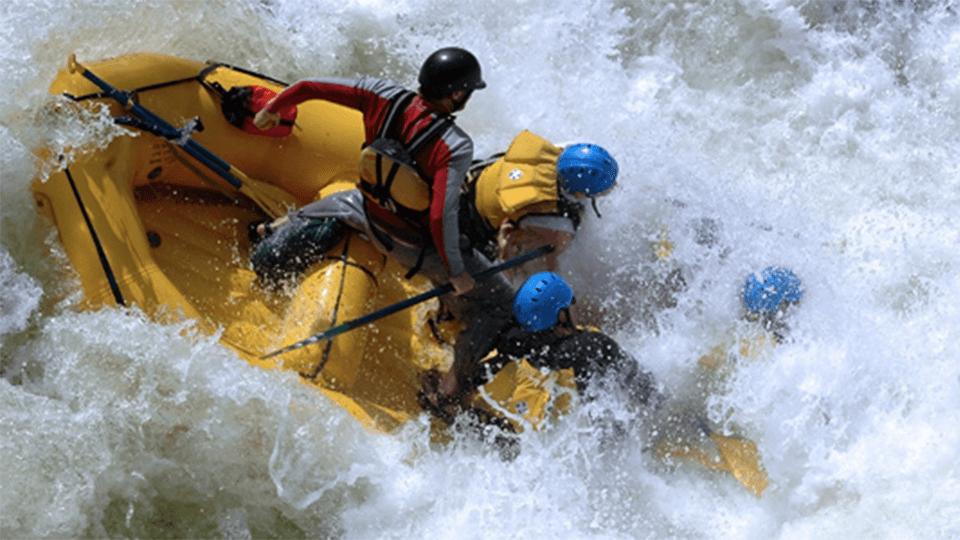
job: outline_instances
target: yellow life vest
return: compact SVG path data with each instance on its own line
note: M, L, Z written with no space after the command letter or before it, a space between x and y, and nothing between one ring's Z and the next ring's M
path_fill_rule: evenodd
M521 432L528 428L538 430L543 427L547 421L568 412L574 395L578 392L573 369L566 369L544 373L533 367L525 360L508 362L494 377L491 381L480 387L474 401L474 405L487 409L506 418L513 426L516 431Z
M727 339L713 347L698 360L698 365L705 370L723 376L733 369L733 365L743 360L752 361L765 360L770 357L770 352L778 343L774 334L762 328L755 328L751 325L737 336Z
M541 371L529 363L527 359L509 361L498 370L490 381L478 388L478 394L474 399L474 405L485 408L506 418L519 433L529 427L535 430L542 428L547 421L569 412L573 397L578 392L575 371L571 368ZM599 328L592 326L583 326L578 325L577 329L600 333ZM482 362L493 359L500 354L495 350L486 356Z
M492 229L498 229L506 219L516 221L528 214L558 214L559 190L557 180L557 161L563 149L524 129L514 140L504 155L484 170L476 182L475 191L476 210Z
M359 165L361 190L370 202L405 220L416 229L422 228L432 197L431 179L427 177L417 163L415 157L426 145L439 136L452 120L449 115L439 115L434 117L428 127L423 130L407 144L402 143L398 130L403 111L415 96L414 92L407 92L394 99L375 140L361 151Z

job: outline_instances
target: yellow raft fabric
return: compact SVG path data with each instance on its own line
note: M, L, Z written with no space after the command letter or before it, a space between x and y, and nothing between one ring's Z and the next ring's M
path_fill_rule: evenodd
M314 266L293 291L263 290L249 266L248 224L268 218L262 208L172 143L131 127L131 136L116 137L104 148L77 155L64 169L31 184L38 210L52 220L81 285L87 310L116 304L115 293L97 251L96 237L125 306L136 306L161 323L193 318L208 333L222 328L221 342L257 367L297 371L305 383L315 386L371 429L387 432L423 412L416 401L420 370L449 368L451 349L436 342L425 323L436 302L397 313L368 326L264 362L259 356L341 323L412 296L430 287L426 279L403 280L404 271L359 235L351 235L327 254L329 258ZM360 113L322 100L302 103L291 135L277 138L245 133L227 122L220 109L219 94L193 79L206 69L205 81L226 88L254 84L280 91L282 85L235 69L156 54L135 54L83 65L118 90L145 89L135 94L136 102L178 128L198 117L205 128L191 135L195 141L256 182L250 188L297 207L337 190L354 188L357 181L357 165L363 137ZM96 95L100 90L80 75L65 69L58 74L49 91L78 97ZM512 395L515 387L537 384L512 377L499 377L487 387L499 395ZM130 115L111 99L94 97L78 102L78 106L107 105L115 117ZM532 410L524 425L540 424L544 410ZM532 401L548 403L547 396Z

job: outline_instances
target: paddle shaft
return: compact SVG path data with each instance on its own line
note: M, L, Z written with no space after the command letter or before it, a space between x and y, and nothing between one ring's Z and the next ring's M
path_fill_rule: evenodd
M72 54L68 65L72 72L80 71L81 75L94 84L140 119L155 126L164 137L174 141L192 156L223 178L237 189L243 188L243 182L234 175L235 169L228 163L211 152L151 111L132 100L128 94L118 90L78 63Z
M322 341L331 339L350 330L363 326L418 304L454 290L452 283L447 283L431 290L399 302L392 305L333 327L321 333L289 346L270 353L261 358L266 359L309 345ZM556 248L551 245L545 245L532 251L476 273L472 277L478 281L500 272L553 252Z

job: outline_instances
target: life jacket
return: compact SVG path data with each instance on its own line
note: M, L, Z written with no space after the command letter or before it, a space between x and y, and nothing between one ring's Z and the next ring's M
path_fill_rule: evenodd
M542 358L537 358L538 353L550 354L573 336L561 337L552 337L548 334L528 333L515 327L502 342L481 361L473 382L478 385L478 393L474 400L474 406L485 408L506 418L519 433L529 426L536 430L544 426L545 422L567 412L580 386L573 366L545 365ZM579 333L603 336L597 328L577 326Z
M281 120L279 125L269 130L260 130L253 123L254 115L278 94L274 91L262 86L254 85L233 87L228 90L223 88L219 83L215 82L210 85L221 96L221 109L228 123L247 133L252 134L273 137L283 137L290 134L298 112L296 106L286 107L280 111Z
M504 155L481 171L473 186L476 211L490 229L498 229L505 220L517 221L527 214L540 214L555 215L560 213L558 204L560 200L556 162L563 150L525 129L513 141Z
M432 198L433 179L424 173L414 157L430 143L441 135L453 121L451 115L434 113L429 124L408 143L404 144L400 133L403 113L415 96L414 92L404 92L394 99L378 132L377 138L363 149L360 156L360 188L365 196L368 216L373 224L391 236L409 245L426 248L431 245L429 226L429 211Z
M573 398L577 391L573 369L567 369L545 373L533 367L525 360L508 362L499 370L491 381L478 388L478 392L472 403L476 406L487 409L506 418L518 433L528 428L539 430L548 422L569 411Z
M737 363L744 361L760 361L769 359L772 348L779 344L781 339L774 333L750 323L737 333L736 337L729 337L713 347L699 359L698 363L701 368L712 371L720 376L724 376L730 372Z

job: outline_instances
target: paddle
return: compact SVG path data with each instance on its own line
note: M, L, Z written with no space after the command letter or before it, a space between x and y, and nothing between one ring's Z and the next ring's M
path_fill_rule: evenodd
M371 313L333 327L321 333L261 357L261 359L266 359L322 341L331 339L350 330L363 326L423 302L454 290L453 284L447 283L429 291L399 302ZM551 245L545 245L532 251L476 273L472 277L478 281L507 269L518 266L528 261L548 254L557 249Z
M712 431L704 420L697 418L697 424L716 444L719 452L729 467L729 471L739 481L759 497L769 484L769 479L759 460L759 453L755 444L748 440L722 436Z
M743 439L727 437L713 433L709 436L714 440L720 453L730 466L730 471L742 484L753 492L757 497L761 496L763 491L769 486L769 479L759 460L759 454L756 446L753 442Z
M723 436L713 432L702 418L696 417L692 422L714 441L720 455L720 459L690 445L679 442L660 441L654 453L658 459L673 458L691 458L706 468L730 473L739 481L759 498L770 482L767 475L759 461L759 455L755 444L747 440Z
M287 214L287 203L265 192L263 186L257 187L258 183L189 137L192 126L179 130L148 109L131 99L129 94L118 90L101 79L78 62L75 55L71 54L68 60L68 69L71 74L79 73L123 106L143 122L150 131L181 147L187 153L226 181L234 188L250 198L265 212L274 219Z

